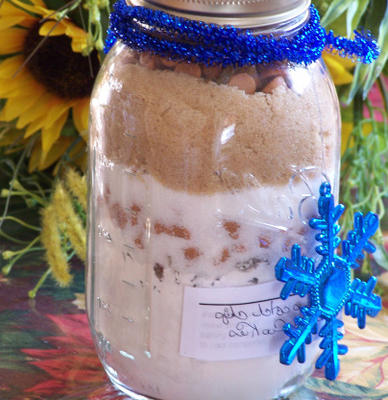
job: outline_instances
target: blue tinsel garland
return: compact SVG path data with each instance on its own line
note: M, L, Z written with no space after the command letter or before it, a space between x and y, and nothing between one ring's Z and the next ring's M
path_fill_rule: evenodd
M322 52L325 47L336 52L342 56L365 63L370 63L378 57L379 49L372 35L368 33L361 34L355 31L355 40L335 36L332 31L326 32L320 24L320 17L315 7L311 5L309 21L291 38L268 35L255 35L250 31L228 26L220 26L173 16L159 10L154 10L143 7L136 7L128 6L124 0L118 0L111 15L105 51L110 49L118 39L137 51L147 51L176 60L183 60L210 65L218 64L223 66L232 65L239 66L288 60L290 62L300 64L309 64L321 57Z

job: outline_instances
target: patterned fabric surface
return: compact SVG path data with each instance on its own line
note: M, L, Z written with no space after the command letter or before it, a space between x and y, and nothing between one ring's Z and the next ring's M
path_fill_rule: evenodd
M69 289L59 289L51 282L39 293L35 300L28 300L27 293L37 276L36 269L22 269L17 276L6 278L0 275L0 400L112 400L127 399L127 397L115 390L108 380L97 357L90 334L84 307L83 268L76 269L75 284ZM307 380L305 385L288 400L323 400L350 399L355 400L388 399L388 358L388 302L384 302L384 309L376 319L369 318L367 326L364 330L359 330L353 320L345 318L346 335L343 343L349 346L349 352L341 361L341 372L336 382L330 382L322 378L322 374L316 374Z

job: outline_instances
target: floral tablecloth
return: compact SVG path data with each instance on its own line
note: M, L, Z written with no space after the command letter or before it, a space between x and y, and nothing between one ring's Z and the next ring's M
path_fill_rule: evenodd
M77 268L73 286L68 289L59 289L50 281L39 293L35 300L28 299L27 293L39 275L37 268L23 269L9 278L0 275L0 400L112 400L127 399L127 397L115 390L108 380L97 357L89 331L84 307L83 268ZM366 329L359 330L354 320L345 319L346 335L343 343L349 345L349 354L341 359L341 372L337 382L329 382L317 374L307 380L305 386L292 396L289 400L322 400L349 399L353 400L388 399L388 354L388 301L383 311L377 319L369 319Z

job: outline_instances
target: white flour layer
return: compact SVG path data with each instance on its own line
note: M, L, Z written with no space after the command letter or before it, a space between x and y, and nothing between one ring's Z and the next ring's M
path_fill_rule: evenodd
M269 357L243 360L207 362L181 356L179 352L184 286L227 287L252 285L274 280L274 267L281 256L289 256L292 244L297 242L306 249L305 254L313 254L314 232L303 223L315 213L315 200L310 193L317 193L323 178L316 170L305 171L303 180L290 178L290 185L259 188L209 195L195 195L166 188L150 175L135 176L123 166L114 164L97 155L94 188L96 197L95 210L95 230L91 229L90 251L94 256L90 266L94 281L93 292L89 297L89 314L100 342L100 354L111 375L120 371L116 378L137 392L165 400L266 400L278 395L281 387L298 376L306 373L317 353L316 343L309 346L308 359L305 364L280 365L278 353Z

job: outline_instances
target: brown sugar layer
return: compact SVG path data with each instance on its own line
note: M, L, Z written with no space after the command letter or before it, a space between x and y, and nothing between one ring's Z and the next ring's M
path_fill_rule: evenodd
M338 126L336 105L332 99L331 88L320 71L321 65L310 66L310 75L305 72L296 81L304 87L300 89L288 86L282 78L263 91L248 94L238 87L216 83L189 73L181 72L125 62L125 50L116 55L114 64L108 62L99 77L104 83L99 85L92 102L93 116L91 127L92 146L111 161L125 166L137 173L148 173L169 188L196 193L208 193L221 192L265 185L284 185L298 169L315 166L325 171L331 171L336 168L335 162L336 140Z

